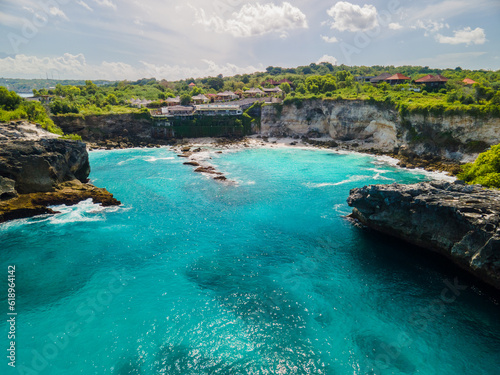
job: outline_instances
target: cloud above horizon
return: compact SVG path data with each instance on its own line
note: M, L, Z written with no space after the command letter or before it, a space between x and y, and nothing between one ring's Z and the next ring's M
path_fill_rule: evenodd
M242 67L228 63L221 65L209 60L200 60L200 67L172 65L155 65L142 60L137 67L123 62L111 62L103 61L100 65L89 64L83 54L74 55L66 53L61 56L40 58L35 56L18 55L14 57L0 58L0 71L9 71L21 78L27 71L39 77L45 77L47 73L63 79L93 79L116 80L134 80L154 77L158 79L175 80L191 77L200 77L215 76L219 74L226 76L255 72L264 68L262 67L246 66Z
M282 38L286 37L289 30L304 28L308 28L306 17L299 8L292 6L289 2L284 2L279 6L272 3L262 5L261 3L251 4L246 4L237 12L232 13L231 18L225 20L221 17L217 15L207 16L204 9L194 9L196 13L196 23L203 25L207 30L219 33L228 33L236 37L246 37L259 36L271 33L278 33Z
M377 15L378 17L377 9L372 5L365 5L362 7L348 2L340 1L327 10L327 14L332 17L331 28L341 31L347 31L354 32L371 30L379 25Z
M486 43L486 35L483 29L478 27L475 29L471 29L471 27L467 27L461 30L455 30L453 36L445 36L438 34L435 36L439 43L455 45L458 44L465 44L468 46L474 44L480 45Z
M500 39L491 37L500 33L500 0L425 0L418 2L385 0L343 1L321 0L193 0L174 3L162 0L1 0L0 19L0 64L3 77L44 77L53 70L68 78L87 76L102 79L133 79L155 75L167 79L251 71L272 65L291 68L316 62L319 56L328 56L339 64L366 65L396 65L423 59L430 61L439 54L461 53L466 46L468 52L483 52L482 56L468 55L455 63L465 67L496 69L500 68ZM38 63L29 63L33 58Z

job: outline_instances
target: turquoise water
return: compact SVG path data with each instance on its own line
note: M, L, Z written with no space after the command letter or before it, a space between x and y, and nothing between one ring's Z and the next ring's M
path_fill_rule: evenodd
M92 178L95 184L110 189L124 206L104 209L87 201L71 208L59 207L60 214L0 225L2 285L4 291L8 265L16 265L17 300L16 370L9 368L5 356L0 364L1 374L437 374L442 375L497 374L500 363L500 308L485 295L480 295L458 270L443 268L435 257L415 251L407 245L354 227L344 216L350 211L345 202L350 188L372 183L415 182L427 179L424 175L399 170L362 155L340 155L324 151L281 149L256 149L212 155L214 164L238 185L221 184L196 173L171 151L162 149L91 152ZM1 344L5 354L8 347L6 318L2 320ZM459 289L449 289L444 281L458 279ZM7 295L0 297L6 313Z

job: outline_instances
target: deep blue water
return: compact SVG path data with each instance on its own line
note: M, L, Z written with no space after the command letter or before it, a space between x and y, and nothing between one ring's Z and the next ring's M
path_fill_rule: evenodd
M195 173L174 152L164 149L91 152L92 178L96 185L105 187L124 203L122 207L103 209L87 201L71 208L59 207L59 215L17 221L0 226L1 254L1 291L6 289L7 265L16 265L17 303L16 370L9 369L5 355L0 361L0 374L339 374L415 374L464 375L499 374L500 361L500 308L487 296L478 294L460 272L443 266L439 259L394 240L356 228L343 216L351 211L345 202L350 188L372 183L413 182L425 180L426 176L393 168L364 155L340 155L324 151L288 149L256 149L212 155L214 164L238 185L225 185ZM3 314L0 342L4 355L7 351L7 294L0 295ZM467 290L449 289L445 280L455 280Z

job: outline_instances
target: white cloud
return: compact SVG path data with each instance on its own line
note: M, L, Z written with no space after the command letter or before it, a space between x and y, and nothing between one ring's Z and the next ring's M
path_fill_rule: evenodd
M66 15L60 8L56 7L51 7L49 10L50 14L53 16L54 16L62 18L66 20L68 20L68 18Z
M429 36L431 33L435 33L444 28L449 28L449 24L441 22L432 20L427 20L423 21L421 20L417 20L416 25L411 28L416 28L425 30L425 36Z
M394 30L398 30L403 28L403 26L398 23L389 23L388 28Z
M299 8L292 6L289 2L284 2L279 6L273 3L261 5L259 2L253 5L249 3L245 5L237 12L232 13L232 19L225 20L217 15L208 17L203 9L199 9L194 8L196 12L196 23L204 25L209 30L219 33L228 33L236 37L245 37L258 36L274 32L279 33L281 37L286 37L288 30L308 27L306 17Z
M26 6L23 6L22 8L27 11L33 14L36 12L33 10L34 9Z
M108 7L113 9L116 10L117 8L116 4L114 4L112 0L92 0L99 5L104 7Z
M251 66L243 67L228 63L221 65L209 60L201 60L201 67L195 67L172 65L155 65L142 60L137 67L123 62L110 62L104 61L99 64L89 64L83 54L74 55L66 53L62 56L51 58L43 58L18 54L14 58L8 57L0 59L0 70L6 77L45 77L47 72L51 72L62 79L81 79L134 80L146 77L152 77L171 80L184 79L188 77L202 77L219 75L230 76L237 74L250 73L263 69L262 65L258 68Z
M328 10L327 9L327 14L333 18L333 22L331 24L331 28L341 31L349 31L353 32L370 30L378 26L377 11L373 5L365 5L362 7L348 2L340 1Z
M486 35L483 29L478 27L475 29L471 29L469 26L461 30L454 30L454 36L445 36L438 34L435 36L439 43L456 45L454 44L464 44L468 45L475 44L484 44L486 40Z
M335 37L334 36L332 37L325 36L321 35L322 40L323 40L327 43L337 43L338 41L339 40Z
M325 62L332 63L330 64L336 65L337 61L338 60L334 57L329 55L324 54L321 58L317 59L319 60L315 63L317 64L321 64L319 63Z
M83 1L80 0L76 1L78 5L79 5L92 12L93 10L88 4Z

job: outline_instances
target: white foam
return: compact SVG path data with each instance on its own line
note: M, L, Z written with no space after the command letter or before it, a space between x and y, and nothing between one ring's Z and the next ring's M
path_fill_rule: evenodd
M338 182L328 183L305 183L304 185L310 188L319 188L331 186L337 186L345 184L362 180L367 180L373 178L372 176L360 175L355 175L343 180Z
M395 179L386 177L381 175L381 173L377 173L373 178L373 179L378 180L395 181L396 181Z
M152 156L144 159L143 159L144 161L151 162L155 162L159 160L173 160L176 158L172 157L167 157L161 158Z
M347 204L343 203L344 204L338 204L334 205L334 211L343 215L349 215L351 212L351 210Z

